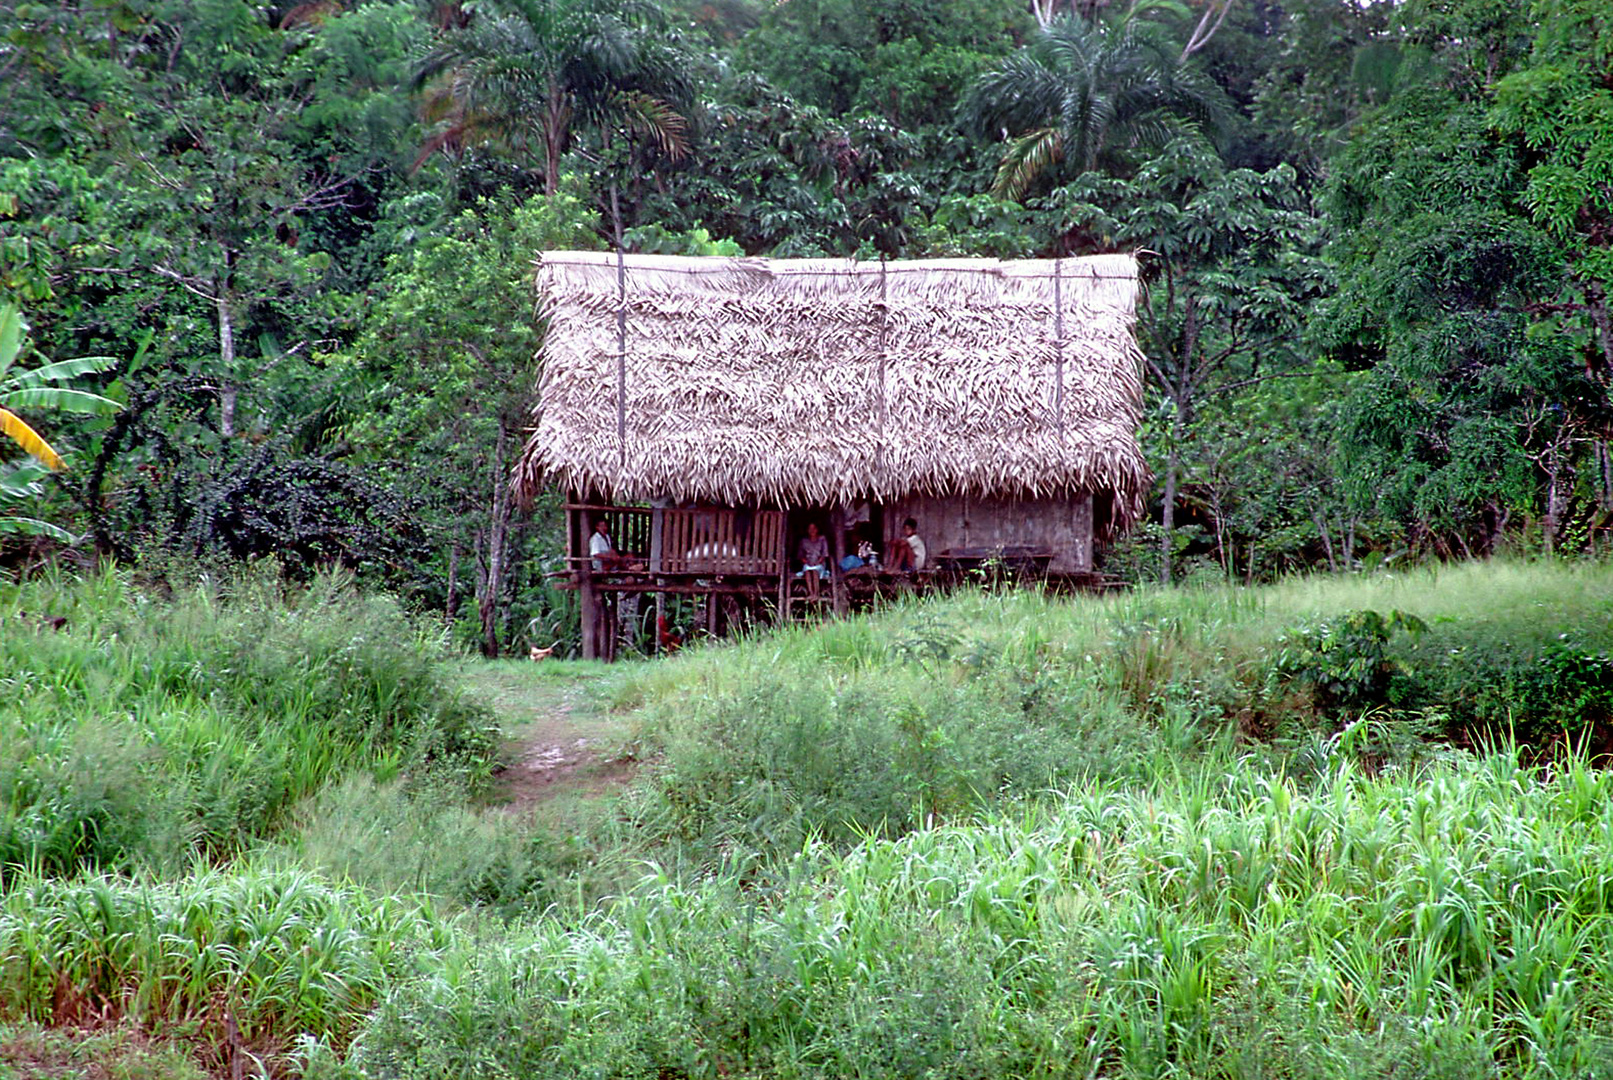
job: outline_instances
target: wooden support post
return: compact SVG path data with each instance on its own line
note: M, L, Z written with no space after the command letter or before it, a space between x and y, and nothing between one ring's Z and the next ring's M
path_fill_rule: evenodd
M846 514L844 507L836 506L830 512L831 554L832 564L828 569L831 577L833 605L836 616L844 616L848 610L848 601L844 576L840 568L842 560L846 554L845 535Z
M778 561L778 619L780 623L788 622L790 616L791 596L791 572L788 551L788 519L786 513L780 512L778 523L777 557Z
M661 584L660 576L663 571L664 521L665 515L664 500L656 499L652 507L649 571L655 576L657 585ZM658 589L655 595L655 627L652 639L652 653L659 654L661 650L661 634L665 619L665 593Z
M600 620L597 594L594 587L592 565L584 564L581 574L580 590L582 659L587 660L599 659L597 632Z

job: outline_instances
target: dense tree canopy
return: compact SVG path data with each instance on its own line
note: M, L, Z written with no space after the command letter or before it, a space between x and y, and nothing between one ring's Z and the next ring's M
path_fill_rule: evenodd
M1613 91L1613 19L1598 1L1137 0L1133 2L756 0L68 0L0 3L0 302L20 309L40 357L112 356L73 373L76 387L127 407L57 426L79 466L53 478L9 450L5 511L130 558L155 549L199 559L274 553L296 565L342 560L452 615L490 652L551 611L531 606L545 520L512 518L496 480L521 427L538 339L524 268L535 246L623 244L644 251L908 257L1143 251L1150 282L1140 328L1151 395L1144 434L1159 478L1151 525L1110 557L1117 573L1259 576L1294 568L1515 544L1583 548L1613 525Z

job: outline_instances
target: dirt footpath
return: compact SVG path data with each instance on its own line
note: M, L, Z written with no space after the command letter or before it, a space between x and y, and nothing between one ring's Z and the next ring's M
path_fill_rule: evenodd
M596 796L614 790L630 780L637 764L627 748L628 723L593 703L589 690L599 674L592 665L507 660L466 665L466 681L493 707L506 738L503 768L494 776L495 790L492 801L514 812L528 811L560 798Z

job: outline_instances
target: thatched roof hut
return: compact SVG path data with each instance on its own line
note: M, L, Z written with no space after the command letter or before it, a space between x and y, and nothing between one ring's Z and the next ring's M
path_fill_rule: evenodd
M1140 356L1132 334L1137 287L1136 261L1125 255L1029 261L950 260L874 263L834 260L675 257L551 251L540 258L538 280L549 322L534 427L515 473L515 493L528 500L544 482L622 502L662 497L730 505L830 505L916 494L1045 498L1076 493L1112 493L1114 518L1122 524L1139 516L1149 474L1134 437L1141 400Z

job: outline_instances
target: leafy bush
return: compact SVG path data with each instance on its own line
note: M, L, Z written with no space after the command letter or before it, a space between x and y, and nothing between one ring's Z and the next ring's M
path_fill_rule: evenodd
M1367 609L1349 612L1340 617L1304 626L1282 639L1272 665L1278 674L1312 683L1325 704L1345 708L1404 703L1416 676L1410 665L1391 653L1390 646L1397 630L1415 638L1428 628L1421 618L1395 609L1386 614Z
M1551 626L1440 627L1426 648L1410 653L1408 661L1416 665L1429 697L1437 699L1462 729L1478 734L1508 733L1522 743L1545 749L1566 738L1603 754L1613 749L1613 656L1613 634L1595 635L1594 628L1578 628L1548 637Z
M1538 611L1497 608L1480 615L1438 617L1431 623L1402 611L1357 610L1339 617L1301 623L1280 638L1269 667L1274 675L1311 686L1322 708L1340 714L1383 708L1402 715L1436 710L1447 719L1446 735L1468 741L1501 733L1542 750L1566 737L1602 752L1613 750L1613 626L1602 627L1594 620L1542 617Z

